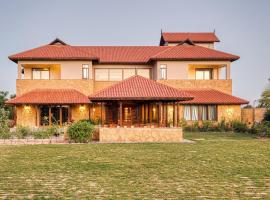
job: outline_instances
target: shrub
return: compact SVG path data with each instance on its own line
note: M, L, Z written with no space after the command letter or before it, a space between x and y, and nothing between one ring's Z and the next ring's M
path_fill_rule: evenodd
M3 135L7 133L8 131L9 133L8 120L8 114L2 107L0 110L0 134Z
M101 119L99 118L95 118L97 119L85 119L79 120L83 122L88 122L89 124L98 125L101 123Z
M235 120L231 122L231 125L234 132L243 133L247 132L248 131L248 127L247 127L246 123L244 123L238 120Z
M19 126L18 126L16 130L16 134L17 138L21 139L25 138L30 135L32 134L32 133L29 127Z
M12 135L11 134L8 130L7 132L0 132L0 139L10 139Z
M253 134L260 135L258 136L265 137L270 137L270 123L269 121L265 121L261 123L257 123L253 124L253 125L249 130L250 133Z
M270 110L267 110L264 115L264 121L270 121Z
M85 121L80 121L73 123L68 129L67 131L69 139L71 142L80 143L86 143L92 140L93 130L94 132L94 126L91 124Z
M58 127L54 125L52 126L45 129L45 130L47 137L55 136L59 136L59 134Z
M210 130L212 130L213 124L211 121L202 121L202 123L199 127L199 130L202 132L206 132Z
M180 121L179 119L179 124L181 128L182 126L183 131L188 125L187 122L183 117Z
M219 122L218 123L216 128L216 132L217 131L223 132L232 131L231 123L230 122L226 122L225 119L223 119Z

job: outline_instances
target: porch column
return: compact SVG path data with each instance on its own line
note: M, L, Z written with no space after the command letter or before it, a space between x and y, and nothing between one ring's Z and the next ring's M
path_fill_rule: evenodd
M122 107L122 103L120 100L119 105L119 110L120 108L119 113L120 117L119 124L121 128L123 124L123 120L122 111L123 111Z
M49 106L49 126L53 125L52 124L52 119L51 106Z
M162 110L163 112L162 106L162 102L159 102L159 108L158 115L159 113L158 117L159 121L159 125L161 128L162 124L163 113Z
M149 118L148 121L150 124L151 127L152 123L152 104L148 103L148 114Z
M35 106L36 112L36 126L39 127L40 125L40 110L38 105Z
M231 79L230 74L230 64L226 64L226 78L227 80Z
M101 102L101 125L105 124L104 123L103 116L103 102Z
M167 102L163 103L163 111L164 109L163 113L164 115L163 119L163 123L165 126L166 128L167 126Z
M177 127L177 113L178 115L177 109L177 105L174 101L173 106L173 126L176 127Z
M62 114L62 106L60 106L60 112L59 110L60 114L59 117L60 115L60 127L62 127L62 120L63 122L62 117L63 119Z
M72 119L71 105L69 105L68 108L68 122L70 123Z

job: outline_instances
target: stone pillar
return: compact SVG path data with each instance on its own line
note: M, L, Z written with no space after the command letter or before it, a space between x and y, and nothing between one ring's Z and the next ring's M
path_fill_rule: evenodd
M160 128L162 126L163 114L162 110L163 112L162 106L162 102L159 102L158 116L159 124Z
M173 126L176 127L177 127L177 116L178 114L177 109L177 105L174 101L173 106Z

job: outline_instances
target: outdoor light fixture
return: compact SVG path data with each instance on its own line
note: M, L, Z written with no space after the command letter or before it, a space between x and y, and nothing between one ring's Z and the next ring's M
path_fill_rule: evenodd
M93 108L93 112L95 112L95 108Z
M30 107L29 105L24 105L24 107L23 107L25 112L29 113L31 108Z
M85 111L85 106L84 105L80 105L79 109L82 113L83 112Z
M226 112L228 116L228 117L232 117L233 113L233 109L232 108L228 108L227 107Z

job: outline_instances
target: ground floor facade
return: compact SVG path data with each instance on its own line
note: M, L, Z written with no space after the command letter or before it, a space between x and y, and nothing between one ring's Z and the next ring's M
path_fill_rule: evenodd
M90 119L105 127L115 127L119 126L126 127L179 127L182 119L190 123L198 121L200 122L206 120L216 122L223 120L229 121L236 120L241 120L241 109L240 105L186 105L170 102L140 102L128 101L118 102L112 101L110 102L97 102L89 104L61 105L20 105L16 106L16 124L19 125L33 127L38 127L51 125L56 124L54 125L64 126L72 122L84 119Z

